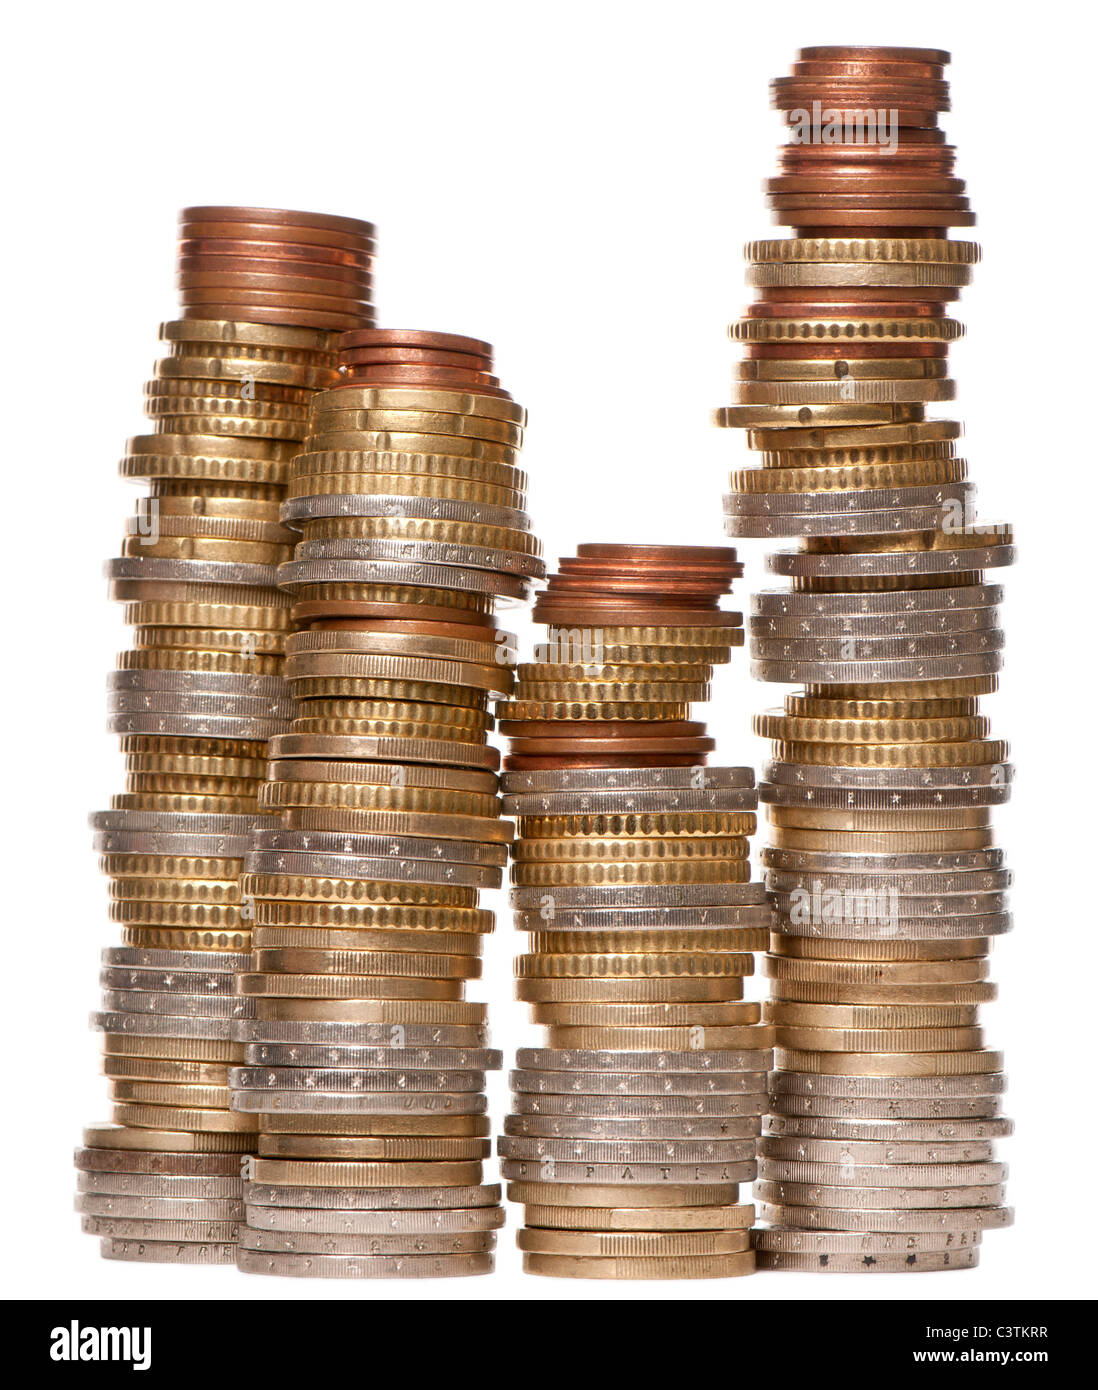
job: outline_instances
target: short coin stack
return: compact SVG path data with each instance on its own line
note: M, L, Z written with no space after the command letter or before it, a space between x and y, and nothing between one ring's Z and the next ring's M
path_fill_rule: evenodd
M259 800L280 821L256 834L241 887L254 912L253 959L237 986L257 1015L235 1025L246 1063L232 1072L234 1114L259 1120L258 1153L249 1173L238 1263L245 1272L314 1277L433 1277L487 1273L502 1212L499 1187L483 1182L483 1160L490 1150L484 1075L502 1059L486 1046L486 1005L465 999L465 982L480 975L480 947L493 916L478 907L479 891L500 885L512 826L501 820L489 698L513 688L513 641L492 619L496 599L522 600L544 570L525 510L525 478L517 467L525 414L496 383L436 375L458 369L434 357L467 357L492 365L489 345L452 335L398 330L360 330L344 335L339 354L340 386L315 398L305 450L293 462L284 520L301 534L293 560L281 566L280 581L295 602L285 670L295 703L290 731L271 740L268 781Z
M953 398L945 354L961 327L946 314L979 257L975 244L944 239L947 229L974 221L936 117L948 104L944 54L930 49L803 49L792 77L775 83L775 101L794 129L778 178L769 185L776 220L794 226L794 238L748 245L748 280L760 297L732 333L745 346L732 406L718 412L718 424L744 427L762 466L733 473L725 527L732 536L801 538L801 549L769 555L770 572L790 578L791 588L754 595L750 628L754 675L804 689L756 720L756 731L774 742L760 789L771 826L763 860L779 926L766 964L777 1053L756 1192L769 1225L755 1234L759 1263L766 1268L867 1272L957 1269L975 1265L982 1231L1010 1222L993 1141L1011 1130L998 1111L1005 1083L1001 1054L984 1049L977 1005L995 996L986 961L992 938L1008 929L1006 870L991 827L991 809L1010 794L1006 744L991 737L977 697L995 691L1000 660L999 588L984 573L1014 560L1009 528L974 524L966 463L955 455L960 424L924 418L926 404ZM850 126L876 112L874 139L857 139Z
M547 1048L520 1049L513 1078L513 1109L498 1144L510 1196L527 1208L518 1241L529 1273L594 1278L701 1278L749 1273L755 1265L748 1238L754 1207L738 1202L738 1185L753 1178L771 1034L759 1021L760 1005L743 1001L743 982L767 937L771 916L761 885L749 883L748 838L755 828L756 791L749 768L707 768L705 725L686 723L691 701L707 698L713 663L727 661L740 619L716 606L738 569L733 550L591 545L560 567L534 611L553 626L541 661L521 666L515 699L499 707L503 730L514 735L504 777L504 810L519 817L512 876L516 925L530 935L530 953L519 958L517 992L547 1029Z
M241 1155L255 1150L255 1119L230 1111L229 1066L243 1054L231 1037L232 1021L252 1007L234 995L233 973L250 960L251 922L240 900L239 879L251 831L263 818L256 798L265 776L267 738L288 729L292 706L281 671L291 600L276 587L277 565L292 554L293 537L278 515L291 457L301 448L310 396L335 379L333 324L253 291L252 267L276 256L326 264L342 255L369 257L370 224L309 214L224 208L184 212L180 267L185 316L160 330L168 347L144 393L156 433L132 439L120 471L151 486L129 523L121 557L108 565L112 591L134 628L134 648L122 654L110 682L110 727L121 736L127 764L127 789L92 820L123 942L104 951L102 1010L93 1021L103 1034L114 1124L89 1128L76 1158L84 1229L100 1236L108 1258L200 1264L233 1262L242 1205ZM219 286L216 303L199 290L198 274Z

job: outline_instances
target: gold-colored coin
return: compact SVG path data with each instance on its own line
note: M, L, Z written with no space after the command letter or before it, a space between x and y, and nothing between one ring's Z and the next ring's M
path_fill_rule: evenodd
M921 486L964 481L967 477L967 462L957 457L890 463L823 467L790 466L757 468L735 471L729 477L732 492L745 494L839 492Z
M161 949L186 951L201 950L213 952L247 952L251 946L251 930L223 930L217 931L183 928L126 925L121 932L121 944L142 949Z
M769 712L753 717L754 732L760 736L784 742L821 742L851 744L880 744L966 742L985 738L990 728L990 720L982 716L885 719L859 719L852 717L809 717Z
M180 1082L163 1083L152 1081L124 1079L111 1080L108 1087L109 1096L115 1101L159 1105L173 1108L190 1107L220 1109L228 1110L231 1101L227 1077L223 1085L195 1084Z
M926 682L886 682L872 685L862 684L850 684L806 685L805 694L811 697L822 697L833 700L909 700L969 699L993 693L998 689L998 678L994 675L952 678Z
M957 959L881 961L816 960L783 956L768 955L764 958L763 973L776 980L816 981L847 985L895 983L912 984L941 983L969 983L986 979L990 968L987 957L973 957Z
M235 887L241 871L242 860L238 858L214 858L210 857L107 853L100 857L100 868L106 875L117 878L135 879L150 878L156 879L205 880L230 881Z
M860 811L829 810L816 807L790 807L768 806L766 810L769 823L776 827L844 831L885 831L896 834L906 831L938 831L965 830L989 826L991 822L990 807L973 807L936 810Z
M254 1147L254 1137L248 1133L205 1133L176 1129L166 1126L162 1129L132 1128L116 1125L101 1124L85 1127L83 1134L83 1145L90 1148L149 1152L158 1151L173 1153L246 1153Z
M256 1145L259 1155L264 1158L289 1159L332 1159L392 1162L439 1162L482 1159L489 1156L491 1147L489 1140L477 1137L387 1136L333 1136L309 1134L261 1134Z
M773 757L781 761L808 763L813 765L894 768L908 767L917 768L983 766L1006 762L1009 756L1009 746L1005 741L984 739L937 744L828 744L794 741L774 742Z
M143 649L121 653L116 660L116 668L120 670L164 670L206 672L220 672L264 676L279 675L282 668L282 654L249 656L238 652L178 650L155 650Z
M382 539L476 546L531 555L540 555L540 542L531 532L467 522L393 515L382 517L335 517L306 520L302 524L302 533L305 540L336 539Z
M698 1257L725 1255L750 1250L750 1235L748 1230L680 1232L598 1232L540 1229L535 1227L518 1230L516 1239L520 1249L536 1253L650 1259Z
M308 782L363 783L378 787L439 789L477 794L496 792L498 785L497 775L493 771L456 768L426 764L373 763L333 760L287 758L270 760L270 775L273 781L288 783L297 780Z
M146 412L156 418L156 429L164 434L190 436L222 435L233 440L244 438L297 442L303 438L306 430L306 419L300 414L290 419L276 418L237 417L204 409L199 413L168 414L152 402L146 402ZM177 407L188 404L184 402L174 402ZM154 405L154 410L147 409L150 404Z
M393 432L429 434L432 438L442 437L485 441L516 449L522 447L523 427L504 420L442 411L383 408L353 408L350 401L345 401L347 408L315 408L310 418L311 442L315 445L321 440L327 445L333 436L346 435L356 436L365 449ZM340 399L347 395L347 388L341 388Z
M386 738L431 739L456 742L484 742L484 730L472 730L466 725L445 724L430 722L321 717L311 716L303 713L293 720L292 731L301 734ZM314 703L321 702L303 701L298 704L299 710L305 711Z
M292 625L289 608L275 600L276 591L271 589L272 603L268 606L214 602L210 603L164 600L151 600L126 603L123 609L125 623L145 631L160 627L171 629L192 626L220 627L239 634L243 643L249 630L263 630L281 640Z
M418 1023L482 1027L486 1021L487 1005L463 1000L386 999L344 999L340 1000L281 998L260 998L256 1000L257 1018L263 1021L373 1023L409 1025Z
M711 1026L738 1026L758 1024L762 1006L756 1002L634 1004L624 1003L572 1003L546 1002L533 1004L531 1014L534 1022L554 1026L566 1025L574 1026L647 1029L652 1028Z
M373 906L368 916L364 915L357 926L333 927L256 927L253 934L254 945L317 946L359 948L365 939L369 941L392 937L414 937L417 949L448 950L447 940L456 933L458 940L491 932L494 928L494 915L489 911L472 908ZM428 939L438 938L438 944L431 944Z
M516 999L530 1003L604 1003L656 1005L738 1001L743 997L743 976L671 978L653 976L646 978L591 979L571 978L540 979L520 978L515 981ZM753 973L753 967L744 971L744 975Z
M139 1057L120 1057L107 1054L102 1058L102 1070L107 1077L114 1079L127 1079L151 1082L220 1086L227 1090L229 1083L229 1065L225 1063Z
M698 953L622 953L551 955L543 954L518 956L514 962L518 979L668 978L739 976L753 974L754 960L751 954L726 953L705 955Z
M330 1115L312 1114L283 1114L264 1114L260 1116L260 1133L264 1135L352 1135L366 1137L413 1138L417 1136L467 1138L482 1138L490 1134L491 1126L487 1115L419 1115L409 1114L385 1115L342 1113Z
M134 536L123 539L122 556L133 556L212 561L237 562L251 564L277 564L292 558L293 548L289 545L194 537L164 537L154 542L145 537Z
M359 949L287 948L266 948L256 944L253 953L255 971L300 974L398 975L402 977L437 979L466 979L479 977L481 961L473 951L458 955L455 947L451 953L386 951L375 947L373 943L362 943Z
M373 784L319 782L266 782L259 789L257 805L262 809L275 811L293 807L350 807L381 814L428 815L443 818L484 819L499 818L499 800L495 796L464 791L442 791L412 787L389 788Z
M714 837L747 836L754 834L756 829L756 815L750 812L700 811L681 812L560 815L518 817L522 839L553 839L571 836L632 838L641 837Z
M852 699L827 698L795 694L785 696L785 711L787 715L810 719L866 721L900 721L946 719L971 716L978 713L978 701L974 698L957 697L942 699L926 698L890 699L886 698ZM894 742L892 738L881 742Z
M840 264L881 263L892 265L909 262L949 265L971 265L980 261L980 248L977 243L934 238L886 237L796 237L753 241L746 244L744 254L747 262L770 263L819 262Z
M195 352L191 355L175 355L159 360L155 368L157 377L164 380L179 379L210 381L221 379L240 390L245 380L253 379L257 382L280 384L298 388L308 395L313 391L334 385L337 379L335 368L290 362L266 361L260 358L242 356L216 356L211 353ZM184 348L192 345L180 344Z
M360 413L385 412L413 413L417 412L450 413L509 422L520 426L526 423L526 410L514 401L477 392L418 387L358 386L343 387L324 393L316 401L317 414L321 414L330 409L347 406Z
M574 1231L591 1232L604 1239L608 1233L671 1233L679 1235L688 1232L743 1232L755 1222L755 1209L752 1203L662 1209L654 1207L623 1206L613 1208L553 1206L531 1203L526 1204L525 1216L528 1226L546 1235L554 1231L565 1233Z
M626 863L670 861L721 862L746 860L750 849L744 835L753 832L755 817L745 813L745 819L751 822L751 830L740 835L667 837L663 836L598 835L545 837L534 839L522 838L513 846L516 867L526 863Z
M510 872L512 883L517 887L532 887L566 885L608 886L620 884L723 883L744 883L750 881L751 867L747 861L745 848L742 860L675 860L596 862L585 863L573 861L512 863Z
M478 1186L483 1178L481 1162L360 1162L281 1160L256 1158L250 1166L250 1180L256 1183L282 1186L389 1188L396 1187Z
M861 1053L901 1054L938 1053L959 1051L981 1047L983 1040L983 1030L978 1027L946 1027L859 1029L789 1026L778 1026L775 1030L775 1039L778 1045L789 1048L831 1052L839 1051Z
M233 932L248 924L242 921L240 905L228 904L186 902L112 901L109 907L110 920L118 923L151 927L178 927Z
M665 684L674 682L706 684L712 675L712 666L699 661L688 661L680 663L660 663L654 660L634 660L630 662L611 662L600 659L587 663L563 663L540 662L520 663L515 668L519 691L534 690L543 686L558 686L608 684L629 688L647 683ZM659 644L649 644L652 650L660 650Z
M871 1029L916 1029L935 1030L971 1026L977 1017L978 1006L973 1004L885 1005L834 1005L770 1000L764 1005L767 1022L784 1027Z
M242 631L238 628L182 627L149 626L136 629L133 639L136 647L143 650L151 648L220 652L252 658L259 655L281 655L284 648L284 636L265 629Z
M990 983L899 985L893 984L871 985L844 985L776 980L771 982L771 1000L800 1004L824 1005L885 1006L916 1005L922 1007L975 1005L993 1000L997 994L996 986Z
M130 902L165 902L205 904L240 904L239 884L233 880L221 879L207 880L196 878L126 877L113 877L108 888L112 900Z
M994 843L992 830L988 829L933 831L869 832L793 829L774 825L771 830L770 843L781 848L857 854L944 853L987 848Z
M963 336L964 328L960 322L946 318L828 318L825 306L821 306L821 313L814 319L792 318L741 319L730 325L729 336L736 342L889 342L954 341Z
M335 927L345 930L371 930L379 918L379 914L387 914L406 904L420 909L447 912L473 908L477 897L476 889L453 889L414 885L377 885L387 891L384 896L378 894L367 902L349 905L310 901L284 901L259 899L255 900L253 921L256 926L273 926L323 928Z
M111 798L110 810L119 810L224 815L255 815L257 810L254 796L220 796L173 794L135 793L115 793Z
M420 952L430 954L452 952L456 954L476 955L481 947L480 935L452 931L351 931L298 928L276 928L260 927L253 932L254 961L257 969L264 970L289 968L277 963L289 951L304 951L330 957L347 952ZM312 969L316 967L309 965L301 968Z
M236 991L243 996L298 1000L352 1001L395 1000L449 1001L461 999L462 983L460 979L438 979L397 975L391 970L385 974L352 976L348 975L288 975L240 973L236 976Z
M483 732L492 726L492 717L485 711L478 708L422 701L399 701L383 699L358 698L354 699L311 699L301 705L302 712L312 718L441 725L445 727L460 727Z
M533 952L563 953L655 951L660 952L685 952L696 950L701 952L754 951L766 949L769 933L765 927L750 927L691 931L661 930L585 931L548 931L532 933L529 944Z
M104 1053L110 1057L170 1060L177 1063L240 1063L243 1059L243 1048L235 1042L217 1039L158 1037L138 1035L103 1033L102 1040Z
M131 773L127 775L125 785L128 792L162 794L175 794L255 797L261 784L259 779L228 779L217 777L176 776L172 775Z
M241 896L258 900L271 900L287 908L296 902L330 906L354 906L363 911L373 911L377 906L406 901L402 896L403 889L415 890L415 895L407 900L411 903L419 900L419 889L428 895L438 892L460 894L463 900L453 902L452 907L475 906L476 890L466 888L455 888L448 885L422 885L381 882L373 879L341 878L314 875L278 874L245 872L241 880ZM431 905L443 906L442 900L438 899ZM423 902L430 903L430 896L425 896Z
M624 1027L550 1026L550 1046L564 1049L623 1050L683 1050L704 1051L730 1049L769 1049L774 1043L774 1032L764 1024L736 1027L699 1025L679 1027L657 1027L635 1028Z
M175 1129L200 1133L225 1133L254 1135L257 1127L254 1116L222 1109L172 1107L124 1102L111 1104L111 1118L116 1123L131 1127L150 1129Z
M735 1206L738 1202L738 1184L688 1184L666 1183L656 1186L649 1184L603 1184L515 1181L508 1184L507 1195L512 1202L529 1205L541 1205L555 1208L705 1208Z
M862 961L895 962L925 960L960 960L987 957L991 943L988 937L978 937L941 940L868 940L846 941L828 938L810 938L787 936L772 932L769 950L774 955L806 959L857 962Z
M703 701L709 698L708 681L692 682L659 679L665 669L661 667L651 667L648 672L652 678L644 682L625 683L607 680L580 682L557 682L522 679L515 692L515 699L505 707L519 712L526 705L541 707L586 704L597 706L621 704L653 704L657 705ZM505 713L502 707L498 712L503 718L543 717L520 713Z
M688 720L690 713L690 702L637 702L629 703L579 702L541 702L525 700L502 702L496 707L500 721L560 721L564 723L571 721L637 721L651 722ZM508 730L501 722L502 732L517 733L517 729ZM567 731L562 729L562 737L567 737Z
M300 478L331 478L348 477L368 480L373 475L411 479L449 477L523 493L528 485L528 476L517 467L518 451L486 444L479 447L471 441L451 440L438 436L421 436L422 448L387 450L338 449L320 450L312 446L290 462L290 497L309 495L309 490L300 485ZM317 495L326 495L333 490L328 485L316 489Z
M290 496L335 495L418 497L461 501L477 505L497 506L517 510L525 509L525 493L514 488L475 481L461 477L439 476L411 476L403 474L377 474L334 473L330 474L297 475L291 482Z

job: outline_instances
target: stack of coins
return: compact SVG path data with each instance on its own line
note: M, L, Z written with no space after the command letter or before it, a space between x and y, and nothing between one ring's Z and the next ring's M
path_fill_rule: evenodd
M731 406L718 412L718 424L744 427L761 466L733 473L725 527L734 537L798 537L801 549L770 554L767 566L792 586L754 595L750 625L752 670L759 679L804 687L754 723L773 748L760 788L771 828L762 859L779 925L766 963L777 1052L756 1188L768 1226L755 1237L761 1267L845 1272L961 1269L976 1263L981 1232L1010 1222L993 1141L1011 1130L998 1111L1005 1084L1001 1054L985 1049L976 1009L994 995L986 961L993 937L1009 929L1002 851L994 846L990 810L1010 794L1006 744L992 738L977 698L996 689L1002 639L997 612L1002 590L983 573L1014 560L1009 527L977 524L956 421L925 419L926 405L953 398L945 353L962 328L947 314L980 254L973 243L945 239L948 229L974 221L936 116L948 103L944 54L929 49L802 49L792 77L775 83L775 101L793 128L779 177L768 185L775 220L793 227L793 238L748 245L748 281L760 297L731 333L744 347Z
M525 509L525 479L517 466L525 413L496 385L433 375L458 369L431 360L445 354L492 363L489 345L452 335L398 330L348 332L339 346L340 386L316 396L305 450L293 462L284 518L300 535L294 558L279 573L298 629L287 639L285 673L295 701L291 730L273 739L261 807L279 815L277 827L257 831L241 888L254 913L253 962L236 983L256 1015L238 1022L233 1033L245 1046L244 1065L232 1071L234 1114L258 1122L258 1157L250 1167L238 1264L247 1273L351 1278L474 1275L491 1271L496 1230L503 1221L500 1188L483 1180L483 1160L490 1150L484 1074L502 1061L486 1044L486 1005L465 999L465 982L479 976L481 941L494 919L478 906L480 890L500 885L512 826L501 819L489 697L513 688L514 641L492 619L495 600L523 600L543 568Z
M243 1055L231 1036L232 1021L253 1008L234 994L234 972L250 962L251 921L238 886L251 831L265 818L257 801L265 777L267 739L288 729L293 706L281 672L291 599L277 588L277 564L291 556L294 536L279 520L290 458L301 448L310 397L336 380L334 324L264 293L250 298L253 280L272 257L336 259L373 236L368 223L294 213L224 208L184 212L180 267L185 316L160 330L167 349L144 393L156 433L131 439L120 471L151 488L128 525L122 556L108 565L113 596L122 602L135 639L110 679L110 728L121 735L127 766L127 789L92 819L122 943L104 951L102 1011L93 1020L103 1034L114 1124L90 1128L78 1156L78 1210L111 1259L231 1264L242 1207L241 1155L255 1151L255 1119L230 1111L229 1066ZM220 297L211 302L204 286L215 283Z
M539 661L520 667L515 699L499 707L502 729L514 735L503 781L505 811L518 817L511 896L519 929L531 933L530 952L517 960L518 993L547 1031L545 1048L520 1049L513 1078L513 1108L498 1144L510 1196L527 1208L518 1241L529 1273L588 1278L698 1278L748 1273L755 1265L748 1238L754 1207L739 1201L739 1184L752 1179L771 1042L757 1003L743 1001L743 985L772 922L761 883L749 883L748 838L755 830L757 797L750 768L707 768L705 726L687 722L691 701L706 699L713 665L729 658L741 618L717 607L738 567L734 550L587 545L553 577L534 612L552 627Z
M371 304L375 239L373 225L353 218L261 208L205 206L185 209L181 215L178 282L185 318L263 323L339 332L373 325L375 315Z

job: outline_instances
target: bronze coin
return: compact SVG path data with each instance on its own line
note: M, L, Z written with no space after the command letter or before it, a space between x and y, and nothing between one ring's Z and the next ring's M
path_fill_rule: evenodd
M339 365L376 365L388 363L462 368L474 371L491 373L492 369L492 359L490 355L454 352L397 346L371 348L350 348L339 351Z
M407 346L491 357L493 351L491 344L464 336L420 330L398 329L374 329L351 331L342 337L338 346L340 352L348 348L364 347Z
M341 232L369 240L374 239L376 228L372 223L359 219L328 214L269 208L222 206L197 206L183 209L180 214L180 222L226 222L267 225L292 228L297 227L312 229L317 228Z
M292 265L301 262L311 265L341 267L354 270L368 270L374 261L372 253L306 243L209 237L183 239L178 247L180 258L200 258L210 260L228 258L269 260Z

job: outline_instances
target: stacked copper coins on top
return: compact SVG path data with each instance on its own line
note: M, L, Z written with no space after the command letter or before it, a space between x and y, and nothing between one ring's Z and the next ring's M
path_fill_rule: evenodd
M530 952L517 960L518 992L547 1030L546 1047L519 1050L513 1081L513 1108L498 1146L511 1197L527 1209L519 1241L529 1273L590 1278L693 1278L748 1274L755 1265L748 1238L754 1207L738 1201L739 1184L752 1179L771 1039L757 1004L743 1001L743 981L766 942L771 916L761 884L751 883L747 855L757 798L750 768L707 768L705 726L688 722L690 702L707 699L712 670L741 641L740 617L717 607L739 567L731 549L588 545L560 565L534 610L552 628L537 662L519 666L515 697L498 707L502 730L513 736L503 781L505 811L518 817L511 894L518 927L530 933Z
M151 488L128 525L122 556L108 565L112 589L136 635L110 680L110 727L121 735L127 764L127 789L92 819L123 941L104 952L102 1011L93 1020L103 1034L114 1124L90 1128L77 1158L84 1228L102 1237L109 1258L231 1264L243 1206L241 1155L255 1150L255 1120L230 1110L229 1066L243 1054L231 1036L232 1020L253 1007L235 996L233 972L250 962L251 923L238 882L252 829L265 818L258 804L269 738L288 729L293 706L281 672L291 601L277 586L277 565L291 556L294 536L279 520L290 460L301 448L310 397L335 379L335 336L300 310L259 305L242 294L251 274L239 269L240 250L217 240L227 234L185 212L180 278L187 287L201 225L203 257L224 264L223 300L207 305L184 289L185 317L161 328L167 349L144 393L156 432L130 440L120 471ZM331 255L329 222L354 227L347 244L367 238L370 224L298 213L264 212L265 228L254 227L252 210L216 209L218 224L232 225L243 239L271 235L287 256Z
M966 463L956 455L959 423L925 418L927 404L953 399L945 353L962 329L947 315L979 256L975 244L945 239L946 230L973 222L936 116L947 104L943 54L922 49L803 49L793 77L775 84L776 101L794 128L769 197L777 220L794 226L794 238L749 244L748 280L759 299L731 332L744 346L731 406L718 412L718 424L745 428L760 466L733 473L725 527L735 537L798 537L801 549L770 554L767 566L792 585L754 595L750 622L752 670L759 679L804 687L755 724L774 743L760 788L771 826L763 860L779 924L766 965L777 1051L757 1189L768 1226L755 1234L760 1266L838 1271L945 1270L975 1265L982 1231L1010 1222L993 1141L1011 1129L998 1112L1005 1083L1001 1054L984 1049L977 1005L994 997L987 960L992 938L1008 929L1003 853L994 843L990 810L1010 794L1006 744L991 737L977 698L996 689L1002 639L997 612L1002 590L984 574L1014 560L1009 528L974 524ZM872 140L857 137L855 107L877 121Z
M448 334L364 329L344 335L339 352L340 385L314 400L305 451L294 460L283 520L300 534L295 556L279 573L298 628L288 639L285 672L296 704L290 731L274 739L261 806L279 816L277 827L256 832L242 887L254 911L252 969L238 976L238 989L257 1015L236 1025L246 1064L232 1073L234 1113L259 1120L258 1157L250 1172L238 1264L249 1273L351 1278L474 1275L491 1270L496 1229L503 1221L499 1186L483 1182L483 1158L490 1152L484 1073L502 1060L486 1046L486 1005L465 998L465 982L479 977L481 940L494 924L478 893L501 883L512 826L501 820L489 698L513 688L513 639L492 618L496 600L521 601L544 570L525 510L525 479L517 464L526 415L499 387L433 375L437 354L491 360L488 345Z

